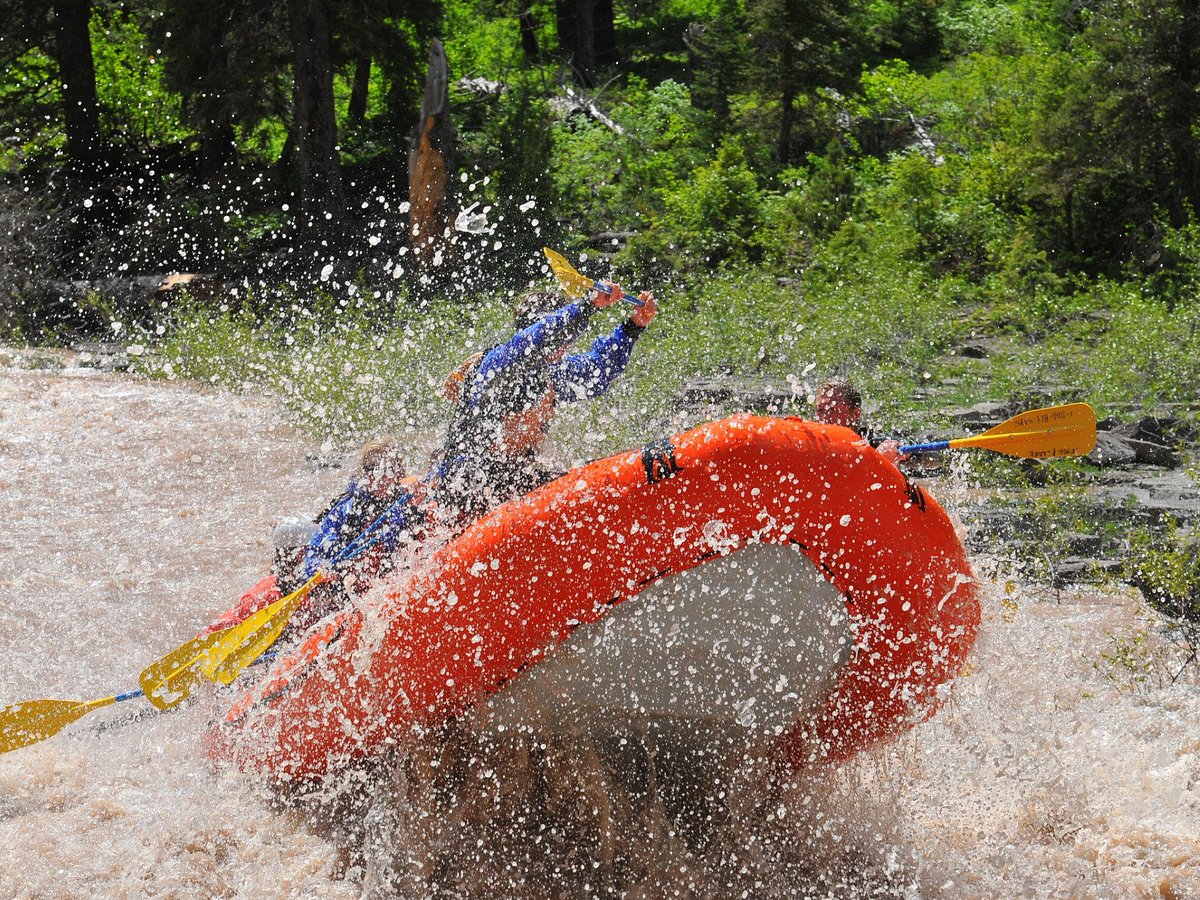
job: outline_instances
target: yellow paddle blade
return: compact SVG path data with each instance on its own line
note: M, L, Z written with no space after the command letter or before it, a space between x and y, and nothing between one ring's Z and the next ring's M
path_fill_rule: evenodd
M595 287L594 281L575 270L562 255L548 248L543 247L543 252L549 262L552 271L565 293L569 296L578 298L584 296Z
M265 607L233 627L222 632L219 644L206 654L199 668L207 677L223 684L230 684L278 639L302 599L315 587L326 579L324 572L319 572L297 590Z
M977 436L949 441L950 448L977 447L1015 456L1039 459L1086 455L1094 448L1097 440L1096 419L1092 409L1086 402L1038 409L1021 413Z
M160 710L166 710L178 704L188 697L192 688L201 675L199 665L221 640L226 629L189 641L144 669L139 676L139 683L148 701Z
M5 753L46 739L56 734L63 728L89 712L116 703L116 695L92 701L38 699L11 705L0 711L0 753Z

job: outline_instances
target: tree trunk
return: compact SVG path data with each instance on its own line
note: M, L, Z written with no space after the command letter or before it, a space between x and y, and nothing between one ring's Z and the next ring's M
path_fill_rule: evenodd
M794 92L789 88L784 88L781 100L781 115L779 141L777 149L778 161L781 165L785 165L789 162L791 151L791 137L794 121Z
M449 73L443 45L435 39L431 46L420 120L409 156L409 239L418 265L427 270L446 262L453 245L445 237L447 230L453 230L453 218L451 188L451 156L455 135L449 107Z
M1168 143L1171 150L1180 199L1177 203L1172 224L1180 228L1195 220L1200 211L1200 152L1194 134L1196 123L1200 121L1200 56L1195 42L1200 39L1200 10L1195 2L1180 3L1181 27L1175 37L1174 52L1170 65L1174 75L1166 125Z
M620 63L615 31L613 0L555 0L556 19L561 50L569 58L576 82L584 87L594 87L599 69Z
M87 167L96 162L101 152L98 99L89 27L91 8L90 0L53 0L54 32L53 50L62 80L64 125L66 136L66 152L74 166Z
M785 41L781 55L780 68L783 75L781 94L781 115L779 139L777 150L778 160L781 165L787 165L791 152L791 135L794 122L794 104L797 91L794 85L791 75L794 63L794 50L790 42Z
M237 162L238 157L235 132L231 124L226 120L219 124L215 123L201 135L198 164L200 172L211 174Z
M328 9L324 0L287 0L293 53L294 111L301 207L309 225L316 224L321 229L342 219L344 209L336 135L330 26Z
M555 0L556 20L558 28L560 49L569 60L575 82L585 87L595 87L597 69L594 48L595 28L594 13L597 0Z
M595 0L593 11L593 43L594 59L597 69L616 66L620 60L616 38L614 15L613 0Z
M1066 191L1064 199L1066 234L1066 245L1069 251L1075 251L1075 228L1073 210L1074 190L1071 188Z
M520 35L522 47L527 60L531 62L540 61L540 50L533 20L531 7L525 6L521 11L518 18Z
M212 174L237 161L236 137L231 118L230 100L228 96L208 91L201 107L210 111L207 116L203 116L198 128L200 140L198 167L201 174ZM227 84L229 80L227 75L229 56L224 42L225 35L214 35L215 47L209 59L205 78L209 83Z
M354 79L348 105L348 118L353 122L360 124L365 121L369 92L372 61L368 55L357 58L355 65Z

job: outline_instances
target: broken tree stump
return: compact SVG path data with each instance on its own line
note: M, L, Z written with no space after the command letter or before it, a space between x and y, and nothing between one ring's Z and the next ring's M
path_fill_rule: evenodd
M409 155L409 241L419 268L426 270L445 262L452 246L453 226L451 162L455 133L449 106L449 75L447 61L442 43L435 39L431 46L420 119Z

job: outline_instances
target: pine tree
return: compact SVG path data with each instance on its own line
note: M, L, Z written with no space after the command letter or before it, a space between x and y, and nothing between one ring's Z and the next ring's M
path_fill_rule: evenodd
M821 87L841 88L855 71L859 40L852 29L846 5L827 0L747 0L747 17L751 43L755 49L752 80L779 102L779 123L776 156L781 165L786 165L800 155L793 134L799 118L798 102L808 92Z
M752 50L747 39L747 21L743 0L719 0L714 17L706 22L692 22L684 35L692 74L691 95L695 108L712 111L715 117L714 127L718 133L723 131L729 119L731 95L745 90L745 81Z
M198 164L201 171L210 171L237 159L237 135L252 133L264 120L288 118L291 109L287 24L283 9L271 0L176 0L163 4L158 14L151 17L146 28L161 50L165 87L181 94L183 120L196 130L199 141Z

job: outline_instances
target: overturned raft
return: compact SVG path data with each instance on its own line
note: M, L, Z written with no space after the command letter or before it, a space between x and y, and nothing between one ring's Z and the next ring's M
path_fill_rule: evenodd
M486 698L495 702L511 696L508 713L534 705L607 721L636 716L697 737L715 726L765 741L798 766L820 758L842 758L896 735L933 713L974 642L981 614L972 570L952 524L933 498L847 429L797 420L739 415L582 467L477 521L386 595L325 620L238 700L209 734L208 755L286 779L315 776L403 743L407 735L461 713Z

